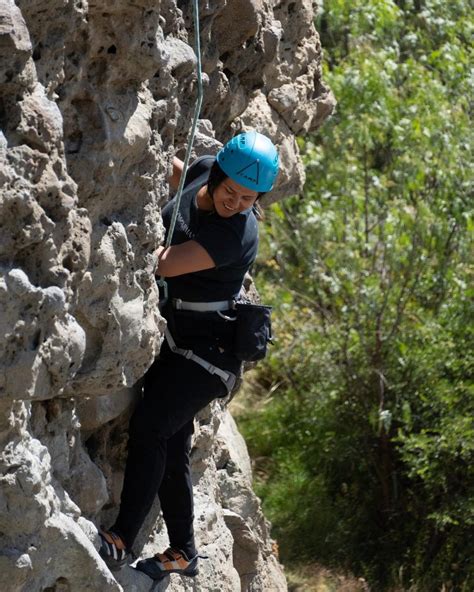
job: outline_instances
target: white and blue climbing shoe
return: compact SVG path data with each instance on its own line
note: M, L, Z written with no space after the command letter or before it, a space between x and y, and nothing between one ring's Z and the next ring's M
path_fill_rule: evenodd
M163 553L158 553L153 557L139 561L136 565L136 569L144 573L154 580L162 580L172 573L176 573L184 576L193 577L198 574L198 568L197 563L200 556L197 555L189 559L184 552L173 548L169 548Z

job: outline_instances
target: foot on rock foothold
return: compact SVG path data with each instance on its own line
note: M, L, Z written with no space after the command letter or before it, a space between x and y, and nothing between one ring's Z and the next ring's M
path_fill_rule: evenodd
M197 565L198 559L203 556L196 555L189 560L184 552L169 547L164 553L158 553L153 557L139 561L136 565L136 569L144 573L154 580L162 580L172 573L176 573L184 576L193 577L197 575L199 571Z
M130 559L131 555L121 537L112 531L108 531L102 528L99 530L99 534L101 545L99 551L100 555L107 565L112 571L121 569Z

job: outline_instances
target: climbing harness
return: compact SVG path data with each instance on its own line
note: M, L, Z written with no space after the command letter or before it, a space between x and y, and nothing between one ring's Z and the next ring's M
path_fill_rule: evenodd
M198 364L208 372L219 377L224 384L229 395L232 392L237 380L236 374L220 368L194 353L194 351L190 349L179 348L176 343L167 325L165 331L165 338L171 351L176 354L180 355ZM172 299L170 303L171 305L171 310L169 314L173 315L173 310L182 310L202 313L207 312L216 312L226 319L231 321L236 319L221 314L221 311L232 309L235 301L231 300L208 302L190 302L179 299Z

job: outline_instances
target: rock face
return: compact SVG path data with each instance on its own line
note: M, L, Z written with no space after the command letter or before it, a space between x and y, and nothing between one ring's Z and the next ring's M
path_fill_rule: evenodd
M163 330L152 266L152 253L164 238L159 208L167 200L172 155L184 149L196 92L191 3L171 0L0 0L0 590L7 592L132 591L152 590L151 580L129 568L112 575L97 554L97 524L110 522L117 508L125 456L128 420L140 388L136 386L159 350ZM279 146L283 168L279 184L267 201L300 191L304 177L293 135L314 129L332 112L334 99L321 80L319 39L312 25L312 0L211 0L199 3L205 94L194 154L214 152L235 133L252 126L270 135ZM193 585L174 575L162 590L275 591L287 589L257 498L252 493L249 460L229 413L215 405L202 413L197 423L193 453L198 544L209 557ZM158 506L152 511L137 542L137 553L156 552L165 542Z

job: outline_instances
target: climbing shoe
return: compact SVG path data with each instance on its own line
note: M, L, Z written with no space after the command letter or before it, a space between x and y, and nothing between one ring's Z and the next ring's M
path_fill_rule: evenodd
M112 531L108 531L101 528L99 534L101 545L99 550L99 554L111 570L118 570L126 564L130 558L130 553L127 549L126 546L121 537Z
M198 554L189 560L184 552L169 547L164 553L158 553L153 557L139 561L136 565L136 569L144 573L154 580L162 580L170 574L175 573L185 576L193 577L198 574L198 570L197 563L200 556Z

